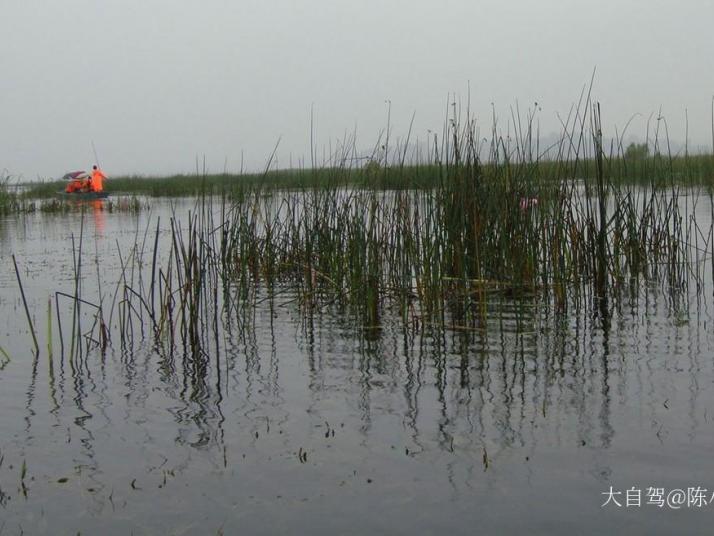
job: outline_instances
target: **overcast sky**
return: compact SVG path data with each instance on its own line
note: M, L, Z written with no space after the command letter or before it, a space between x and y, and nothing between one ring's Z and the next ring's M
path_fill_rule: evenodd
M593 94L601 103L605 128L612 134L637 113L629 132L644 138L647 117L661 107L673 139L685 139L685 109L689 117L689 144L711 147L711 109L714 92L714 1L710 0L493 0L0 0L0 170L28 179L55 177L66 171L91 167L95 147L101 165L110 176L124 174L151 175L194 171L197 157L215 172L239 170L243 153L246 167L256 169L264 165L279 137L278 163L283 168L310 154L310 111L313 106L318 146L323 147L357 128L357 147L371 148L387 121L387 100L391 101L392 130L403 136L415 111L414 133L422 139L428 129L441 131L447 95L455 93L465 100L470 86L472 108L485 131L490 127L492 102L504 125L516 101L523 111L539 102L541 133L557 132L556 113L566 114L597 68Z

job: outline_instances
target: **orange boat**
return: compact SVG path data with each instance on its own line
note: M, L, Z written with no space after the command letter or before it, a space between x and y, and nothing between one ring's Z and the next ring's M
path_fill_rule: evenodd
M58 196L65 199L90 200L107 198L110 194L105 191L93 191L89 188L90 174L84 171L74 171L65 174L62 179L68 181L65 190L57 193Z

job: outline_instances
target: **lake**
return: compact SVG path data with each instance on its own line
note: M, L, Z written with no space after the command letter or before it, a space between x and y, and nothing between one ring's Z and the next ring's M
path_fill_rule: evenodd
M111 302L132 248L146 252L137 270L150 270L154 238L158 236L157 264L167 262L173 215L185 230L192 201L151 199L151 210L112 213L90 203L84 212L13 215L0 220L0 348L0 530L0 534L438 534L493 534L708 533L714 509L714 373L710 258L700 293L692 286L674 302L660 284L643 285L628 306L613 306L607 319L573 307L564 316L531 297L498 296L489 302L485 324L474 330L463 326L408 331L400 320L385 314L378 329L360 327L339 307L300 308L289 286L270 293L259 288L248 330L224 320L215 330L215 340L206 353L168 352L137 331L132 345L89 346L78 358L67 355L72 305L75 284L75 252L82 233L82 297L90 303ZM41 351L36 355L11 256L15 257ZM710 206L693 207L702 227L709 228ZM60 343L55 304L59 304L65 339ZM52 353L48 352L48 325L52 331Z

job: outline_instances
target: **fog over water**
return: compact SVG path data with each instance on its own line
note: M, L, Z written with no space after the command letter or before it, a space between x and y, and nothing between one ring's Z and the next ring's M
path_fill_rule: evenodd
M711 148L711 105L714 92L714 36L709 28L714 17L714 3L703 0L675 2L633 0L575 1L367 0L360 2L312 0L294 1L80 0L50 1L3 0L0 6L0 170L28 179L54 177L70 169L88 167L94 161L93 141L101 164L110 174L160 174L194 171L197 158L215 172L262 168L279 138L277 166L296 165L310 153L310 115L313 108L318 151L357 129L357 148L369 150L386 124L389 103L393 136L404 136L415 112L413 139L424 139L429 128L440 133L449 93L466 102L470 87L471 106L486 133L490 128L493 106L504 129L517 102L523 114L537 102L540 131L544 137L559 131L558 113L565 117L596 69L593 97L601 102L607 134L612 135L635 114L629 133L644 138L649 114L663 112L672 141Z

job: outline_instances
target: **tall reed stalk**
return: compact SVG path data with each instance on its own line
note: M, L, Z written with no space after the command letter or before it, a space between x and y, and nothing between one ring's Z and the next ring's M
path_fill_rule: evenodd
M639 170L652 180L634 185L621 179L633 171L621 142L604 148L600 108L587 94L563 122L563 137L550 151L557 158L544 161L533 113L513 112L514 135L505 137L493 122L490 141L483 142L474 118L451 105L442 135L430 137L427 161L415 166L404 165L407 144L385 138L366 164L354 165L355 148L342 148L328 166L299 171L301 181L288 190L268 181L267 169L262 182L235 183L217 196L206 174L194 179L198 194L185 222L174 213L168 223L169 241L161 243L159 220L151 236L149 224L128 256L120 252L121 276L107 312L100 297L95 324L83 335L80 328L82 231L74 254L75 278L72 354L79 336L109 342L110 336L92 336L94 329L114 329L115 309L121 346L131 346L137 338L152 338L158 350L170 355L179 348L189 367L204 367L209 356L218 351L223 333L236 330L247 337L261 303L272 304L281 296L307 319L326 308L349 316L362 331L376 334L386 318L399 319L405 330L416 332L426 329L483 330L493 300L535 305L565 316L572 309L596 313L606 320L613 305L635 301L642 284L659 283L674 299L684 294L692 282L702 290L702 262L710 258L713 232L687 220L690 210L681 206L675 159L659 152ZM668 145L654 132L654 147ZM364 181L359 187L349 184L356 175ZM398 165L390 165L390 153Z

